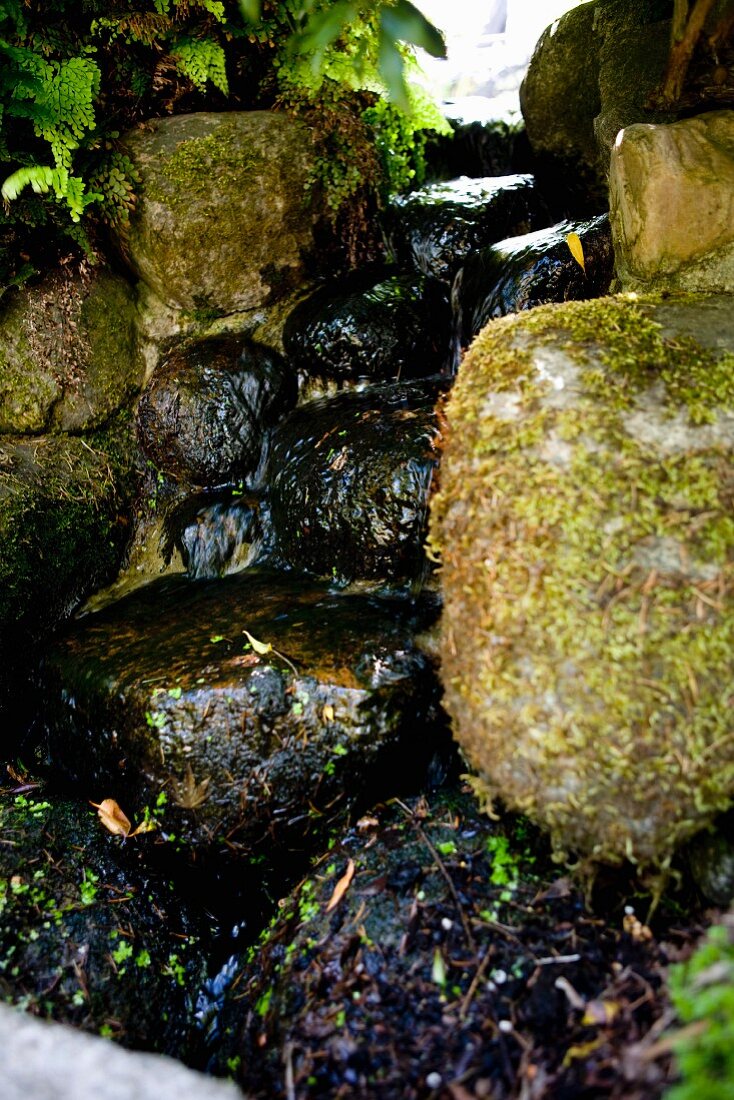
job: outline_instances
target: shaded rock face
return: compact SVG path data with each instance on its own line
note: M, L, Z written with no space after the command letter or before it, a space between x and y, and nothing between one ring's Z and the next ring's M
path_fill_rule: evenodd
M132 399L142 384L144 368L136 340L134 295L124 279L104 269L70 277L64 273L52 274L40 284L6 296L0 316L0 434L40 434L47 430L78 432L96 429Z
M439 457L439 430L435 405L442 387L436 381L376 387L302 405L274 433L268 469L271 475L270 496L276 552L290 565L342 581L363 578L398 579L417 576L424 568L423 542L429 492Z
M647 100L661 82L667 60L670 40L670 6L659 0L596 0L573 9L545 31L537 45L521 90L521 105L529 142L540 163L541 175L555 174L559 189L596 189L597 198L603 203L610 153L619 130L635 122L664 120L669 117L648 109Z
M687 860L694 881L703 895L709 902L722 907L730 905L734 899L734 844L733 839L734 813L730 811L717 821L715 831L698 835L687 848Z
M475 177L504 176L529 170L529 150L522 120L511 120L487 114L487 100L482 96L467 96L448 103L443 108L453 133L437 135L429 140L425 153L429 177L448 180L463 176Z
M412 267L417 271L441 279L450 279L469 253L513 234L527 232L548 223L549 217L529 175L512 175L494 178L472 179L464 177L444 183L434 183L406 195L393 198L385 221L390 249L399 262Z
M734 632L734 538L731 524L734 484L734 330L729 297L640 301L623 297L548 307L487 325L465 359L447 409L449 435L432 516L433 541L442 552L445 603L441 649L447 708L463 751L478 772L477 791L525 811L550 830L558 853L614 863L631 857L643 869L665 868L675 848L728 806L734 794L734 747L729 736Z
M204 486L216 485L254 473L260 459L264 430L286 409L295 403L297 392L295 377L276 353L264 348L246 344L238 337L223 337L197 342L174 352L154 374L140 398L137 419L140 443L148 458L160 469L177 480Z
M387 786L403 750L414 762L429 749L438 688L428 659L414 647L413 634L431 623L436 611L433 603L331 593L327 587L280 574L252 571L210 582L173 578L153 583L82 622L55 647L44 670L44 711L53 764L83 787L84 793L123 798L133 814L165 793L168 799L160 815L162 831L180 846L250 853L267 837L270 856L280 840L302 850L339 810L363 798L370 785Z
M566 221L535 233L508 239L469 256L455 283L451 294L460 313L461 342L467 345L489 320L511 313L530 309L545 303L598 297L608 292L614 272L614 260L608 216L602 215L589 221L579 222ZM566 237L571 232L576 233L582 244L585 268L581 267L570 251Z
M112 576L118 566L128 533L126 521L135 488L134 442L128 425L100 436L78 437L0 438L0 668L0 709L7 703L18 704L19 692L11 687L18 663L30 660L29 648L58 625L85 595Z
M618 272L622 285L630 289L674 289L734 292L734 111L717 111L666 126L636 125L623 130L612 154L610 177L611 218Z
M438 372L446 365L450 351L451 316L447 290L443 284L423 276L388 275L376 281L374 276L362 276L320 289L294 310L285 327L284 346L291 362L307 376L317 375L339 381L366 379L376 381L429 376Z
M304 278L305 264L314 251L314 231L319 215L317 201L308 186L314 158L308 129L288 115L265 111L188 114L149 122L125 135L124 147L142 178L141 198L119 244L133 269L164 301L185 310L230 313L254 308L279 298Z
M6 793L0 802L0 819L4 841L0 854L0 995L36 1013L97 1033L102 1028L123 1044L183 1057L190 1053L193 1035L191 993L205 978L206 964L200 940L208 928L202 915L191 914L169 882L146 867L141 857L150 836L136 838L124 844L104 830L90 806L66 801L53 805L33 795L14 797Z

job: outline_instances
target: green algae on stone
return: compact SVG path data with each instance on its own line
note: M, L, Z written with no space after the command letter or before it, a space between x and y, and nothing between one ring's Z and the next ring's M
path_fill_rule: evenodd
M488 325L468 353L447 408L449 435L432 520L432 542L442 556L445 599L442 651L447 706L468 761L478 770L477 789L490 803L497 796L549 828L559 859L574 853L593 862L637 861L642 871L666 868L676 846L728 806L734 793L734 744L731 733L734 632L734 378L723 338L712 348L690 338L690 304L704 311L719 300L682 298L676 332L676 301L622 297L542 308ZM734 328L729 321L728 348L734 347Z

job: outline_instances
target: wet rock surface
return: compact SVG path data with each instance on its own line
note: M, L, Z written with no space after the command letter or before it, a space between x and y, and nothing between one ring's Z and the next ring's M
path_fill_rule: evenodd
M446 367L450 351L451 316L447 290L444 285L425 277L390 274L379 277L362 275L322 288L296 308L289 318L284 331L284 346L289 359L307 376L318 376L339 381L357 380L386 381L402 378L427 377Z
M0 825L4 842L0 849L0 997L38 1015L63 1021L90 1032L107 1034L125 1045L185 1058L190 1055L193 1035L193 992L206 976L204 939L211 938L211 919L187 906L170 881L145 866L144 852L149 836L140 836L125 842L105 831L88 804L63 801L50 804L33 789L20 795L5 791L0 796Z
M430 177L449 180L462 176L477 177L502 176L529 171L529 151L522 118L516 117L498 117L492 110L493 105L490 100L490 114L487 109L488 101L484 96L466 96L443 104L442 109L452 129L451 134L442 134L430 139L426 150L427 170Z
M247 343L236 337L219 337L193 343L174 352L154 374L140 398L137 415L138 435L147 457L159 468L178 480L204 486L216 485L252 474L259 464L265 428L296 402L296 378L281 358L271 350Z
M166 531L162 553L168 559L177 548L187 575L194 579L209 579L239 571L254 563L260 555L265 543L268 518L264 502L253 495L234 490L211 494L199 494L189 497L168 516L165 522Z
M549 829L559 854L579 853L591 862L635 860L639 871L666 869L674 849L728 807L734 794L734 749L728 736L734 619L732 500L734 443L733 328L729 312L727 341L721 327L728 298L693 297L677 302L623 297L546 307L487 325L465 359L446 410L450 430L432 519L435 542L441 547L444 602L441 651L447 704L456 735L478 773L477 791L522 809ZM698 343L689 325L696 306L712 310L717 326L714 349Z
M535 187L533 177L528 175L511 175L502 177L475 179L464 177L443 183L434 183L406 195L393 198L386 217L386 227L389 245L398 262L439 279L450 279L470 252L517 233L528 232L548 223L549 216Z
M492 822L479 812L471 795L450 790L416 802L379 806L325 852L248 954L229 961L231 987L210 1030L222 1056L242 1058L237 1077L246 1089L260 1096L322 1097L349 1094L388 1100L436 1096L592 1096L644 1100L661 1095L670 1053L638 1059L623 1056L630 1042L642 1041L665 1007L660 966L666 956L639 921L609 923L591 917L569 880L558 878L524 822Z
M153 120L124 135L124 147L142 178L141 196L130 222L121 235L120 248L134 270L163 301L183 310L229 313L255 308L283 296L304 278L306 265L315 253L314 231L321 212L308 185L315 160L309 130L290 115L267 111L242 112L200 113Z
M425 571L423 540L431 482L438 463L439 429L435 405L445 383L434 380L420 383L373 387L302 405L274 433L270 457L272 521L276 552L293 566L343 581L358 578L412 578Z
M45 666L44 711L52 764L92 796L126 798L132 813L166 793L161 829L184 848L251 853L258 844L289 842L294 849L308 847L310 835L320 833L336 813L364 797L367 788L398 781L402 758L410 758L412 775L424 755L431 756L438 690L431 663L416 647L413 636L436 617L435 601L382 597L370 593L336 594L323 585L280 574L253 570L212 582L172 578L150 584L135 594L86 619L56 645Z
M452 296L459 311L460 341L467 346L489 320L508 314L530 309L545 303L598 297L608 292L614 272L614 259L608 216L602 215L589 221L577 222L566 221L534 233L508 239L469 256L452 289ZM575 233L581 241L584 259L583 269L571 252L566 238L569 233Z

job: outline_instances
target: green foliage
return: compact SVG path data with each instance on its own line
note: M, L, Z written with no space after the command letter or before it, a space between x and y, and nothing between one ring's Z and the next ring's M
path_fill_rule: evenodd
M734 1079L734 926L730 917L726 922L711 929L702 945L687 962L670 968L671 996L684 1028L672 1039L683 1081L666 1094L666 1100L718 1100L729 1095Z

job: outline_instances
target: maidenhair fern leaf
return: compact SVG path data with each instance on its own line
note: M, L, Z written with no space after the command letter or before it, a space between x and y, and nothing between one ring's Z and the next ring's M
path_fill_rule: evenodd
M219 44L210 39L180 38L171 52L179 71L185 76L201 91L205 89L207 82L211 83L226 95L228 91L224 50Z

